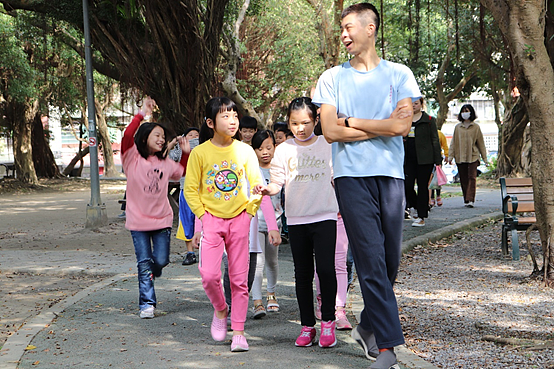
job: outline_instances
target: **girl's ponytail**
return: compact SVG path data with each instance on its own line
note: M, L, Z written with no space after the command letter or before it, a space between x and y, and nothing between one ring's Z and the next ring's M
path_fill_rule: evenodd
M306 109L310 117L314 123L316 122L317 112L317 105L313 104L311 98L307 97L299 97L292 100L288 107L287 116L287 122L289 119L292 111Z

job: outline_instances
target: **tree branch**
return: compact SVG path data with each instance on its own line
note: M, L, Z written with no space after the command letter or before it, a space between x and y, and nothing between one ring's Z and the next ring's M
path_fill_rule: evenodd
M450 101L454 99L458 93L460 93L469 81L476 73L476 62L474 61L466 71L465 75L464 76L457 84L454 88L446 97L447 100Z
M131 82L130 80L125 78L120 71L107 61L93 54L92 57L93 68L102 74L122 82ZM85 46L82 41L70 33L64 28L59 28L58 32L54 32L52 35L75 51L81 58L85 59ZM31 19L30 24L37 28L48 32L52 31L42 22L36 22ZM11 14L9 15L16 16Z
M27 1L23 0L18 1L12 0L0 0L7 12L11 12L15 10L21 10L32 11L45 14L46 13L54 11L57 8L50 6L51 2L45 1L31 0Z

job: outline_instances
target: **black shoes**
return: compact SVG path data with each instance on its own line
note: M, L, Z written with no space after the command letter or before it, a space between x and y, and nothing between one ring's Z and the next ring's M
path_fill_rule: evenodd
M191 265L197 263L197 259L195 253L193 252L188 252L185 257L182 263L182 265Z

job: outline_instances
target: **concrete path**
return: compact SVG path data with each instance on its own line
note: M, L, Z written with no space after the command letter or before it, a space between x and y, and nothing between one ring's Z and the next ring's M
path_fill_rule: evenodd
M254 321L249 313L245 329L251 350L245 353L231 353L229 341L215 342L210 338L210 324L213 310L201 286L197 265L182 267L180 255L172 254L172 263L164 269L164 275L155 281L159 304L156 318L148 320L138 319L137 303L138 295L133 254L109 251L101 253L85 249L49 250L0 250L0 269L3 273L22 272L64 275L75 273L113 275L42 312L10 336L0 351L0 369L89 367L108 368L199 368L323 368L327 369L368 367L371 363L364 357L360 348L351 338L349 331L337 331L338 345L331 349L294 347L294 341L300 329L293 279L293 266L289 245L282 245L279 250L280 272L277 293L282 311ZM479 190L475 209L464 208L460 197L445 199L442 207L433 209L425 227L415 228L406 220L404 232L404 249L440 239L456 232L499 217L500 194L495 190ZM403 346L396 349L401 368L435 368ZM351 304L350 319L353 323L363 304L357 285L349 296ZM110 242L122 242L117 238L104 233L94 235L111 251ZM106 195L112 216L110 220L115 222L117 195ZM33 211L44 216L46 211L37 205ZM82 196L78 199L86 205L87 197ZM35 347L27 350L29 344Z

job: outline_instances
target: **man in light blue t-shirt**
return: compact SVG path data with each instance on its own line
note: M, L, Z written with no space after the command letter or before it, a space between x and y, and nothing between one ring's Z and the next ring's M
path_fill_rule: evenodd
M364 349L367 359L377 360L370 368L398 368L393 347L404 343L393 286L400 262L404 209L403 136L407 135L411 127L412 101L420 97L420 92L412 72L405 66L380 59L374 46L379 24L378 10L370 3L361 3L350 6L342 12L341 40L353 58L348 62L325 71L319 79L313 101L321 107L320 116L324 136L329 142L333 142L333 164L336 192L341 214L344 220L358 275L365 305L359 325L353 330L352 335Z

